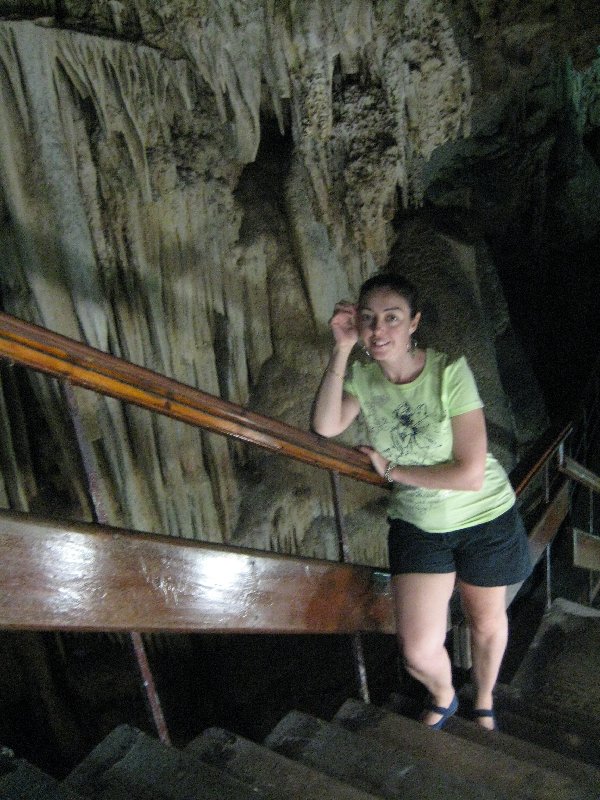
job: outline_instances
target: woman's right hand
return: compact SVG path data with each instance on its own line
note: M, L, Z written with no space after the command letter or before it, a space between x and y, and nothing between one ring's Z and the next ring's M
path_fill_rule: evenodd
M357 322L358 318L357 306L349 301L342 300L337 303L334 308L334 312L329 322L336 344L341 345L354 346L358 340L359 335Z

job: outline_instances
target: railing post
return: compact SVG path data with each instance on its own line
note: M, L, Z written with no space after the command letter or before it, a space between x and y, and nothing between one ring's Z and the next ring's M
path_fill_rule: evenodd
M350 550L341 502L341 488L339 474L336 470L330 470L330 475L334 513L338 542L339 562L349 562ZM370 700L363 646L360 633L355 633L351 635L352 648L355 670L362 702L369 704Z
M549 543L545 548L545 567L546 589L546 610L549 610L552 604L552 573L551 550L551 544Z
M165 744L170 745L170 739L166 723L150 666L148 660L146 651L142 637L139 632L129 632L130 639L142 680L147 703L150 710L157 733L160 741Z
M104 525L109 524L98 480L98 476L94 456L84 431L78 406L72 386L65 380L62 386L73 424L81 455L91 500L97 522ZM132 649L141 677L146 700L160 741L165 744L170 745L170 739L143 641L140 632L129 632L129 638Z
M551 543L549 542L546 546L544 551L545 555L545 579L546 601L546 609L549 610L552 603L552 574L551 551ZM549 466L550 462L546 462L544 469L544 497L546 506L550 503L550 496L551 492Z

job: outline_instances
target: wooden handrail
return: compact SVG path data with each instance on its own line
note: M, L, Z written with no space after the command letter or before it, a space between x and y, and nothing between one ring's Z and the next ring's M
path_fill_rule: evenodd
M252 411L44 328L0 311L0 357L83 387L217 433L234 437L262 448L318 467L336 471L343 475L386 488L390 486L373 469L367 456L354 449ZM523 491L573 429L572 422L554 428L542 437L535 450L514 469L510 477L517 496Z
M101 631L330 634L364 632L393 633L394 627L389 575L373 568L278 554L152 534L144 534L100 525L39 518L13 512L0 512L0 629Z
M0 512L0 593L0 626L27 629L229 631L328 633L394 632L389 575L373 568L293 557L120 530L97 525L37 519L9 512ZM362 453L253 412L53 332L0 312L0 356L72 383L206 429L246 441L273 452L377 485L387 486ZM571 422L545 435L532 455L511 473L512 484L519 495L550 459L572 430ZM215 603L208 592L219 572L228 589ZM10 586L25 602L12 605ZM67 571L56 572L55 563L67 564ZM265 596L257 597L256 585L265 587Z
M335 471L352 478L384 487L389 485L373 469L367 456L354 449L324 439L316 434L304 431L219 398L56 333L0 312L0 356L82 387L122 400L181 421L248 442L270 451L319 467Z
M513 487L517 495L520 495L547 463L558 449L566 440L573 430L574 426L572 422L557 424L544 433L536 443L534 448L527 455L511 472L510 477Z

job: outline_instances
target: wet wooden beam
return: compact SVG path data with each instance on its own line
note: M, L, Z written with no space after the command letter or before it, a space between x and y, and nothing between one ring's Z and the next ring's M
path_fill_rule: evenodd
M71 383L205 429L256 445L264 449L320 467L336 471L343 475L387 488L389 484L374 471L367 456L354 449L327 440L317 435L250 411L244 408L61 335L0 312L0 356Z
M566 457L559 468L561 472L585 487L594 491L600 494L600 478L597 474L580 464L570 457Z
M0 628L34 630L209 632L349 634L359 631L393 633L394 626L388 574L365 567L203 543L100 526L32 518L28 515L5 512L0 514Z
M592 535L579 529L573 527L573 562L575 566L596 572L600 572L600 537Z
M569 502L570 482L565 480L549 503L529 534L529 542L530 552L534 565L540 559L547 545L553 541L569 512Z
M545 508L538 520L529 534L529 549L532 562L535 566L543 555L546 547L554 540L566 518L569 512L569 502L570 482L567 480L562 483L554 496ZM523 584L523 582L507 586L506 603L507 608L512 602Z

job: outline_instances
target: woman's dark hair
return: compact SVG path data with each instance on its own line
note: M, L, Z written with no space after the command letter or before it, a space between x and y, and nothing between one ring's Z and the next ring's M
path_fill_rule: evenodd
M395 292L403 297L408 304L411 312L411 318L418 312L418 296L416 287L407 279L402 275L391 272L383 272L376 274L364 282L359 291L358 307L360 307L364 302L367 295L372 291L378 289L388 289Z

